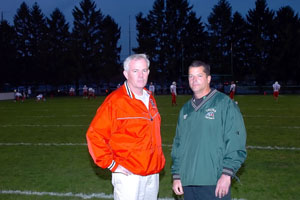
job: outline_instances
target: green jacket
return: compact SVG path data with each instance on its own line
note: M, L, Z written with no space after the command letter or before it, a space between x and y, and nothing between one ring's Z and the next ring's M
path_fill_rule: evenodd
M180 179L183 186L192 185L216 185L216 184L222 173L234 176L245 160L246 156L246 132L243 119L239 109L235 102L231 100L228 96L214 89L210 94L205 97L200 105L196 106L191 98L182 108L179 115L176 131L176 135L174 139L172 150L172 173L174 179Z

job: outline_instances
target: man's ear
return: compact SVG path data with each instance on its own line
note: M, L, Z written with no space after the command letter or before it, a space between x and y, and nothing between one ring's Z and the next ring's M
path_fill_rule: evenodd
M124 75L127 80L128 78L128 73L125 69L123 72L123 76Z
M208 79L208 83L212 82L211 81L211 75L210 75L206 78Z

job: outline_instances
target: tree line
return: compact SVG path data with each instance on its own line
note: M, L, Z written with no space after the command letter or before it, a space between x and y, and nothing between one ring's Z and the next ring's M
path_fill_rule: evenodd
M49 84L55 86L63 84L75 84L77 87L82 81L86 84L97 83L101 80L108 82L114 75L118 73L121 47L117 44L120 38L120 28L110 15L104 16L100 9L96 9L96 4L91 0L82 0L79 7L75 6L72 13L74 19L72 29L60 10L56 9L52 12L49 18L43 14L37 2L30 9L24 1L19 7L13 21L14 25L10 26L7 21L2 20L0 27L1 40L0 47L1 79L0 84L9 83L16 85L26 85Z
M135 53L147 53L151 61L151 67L150 80L163 84L170 81L186 79L188 65L195 59L200 59L210 64L212 68L212 73L235 80L255 83L257 85L262 85L270 81L276 80L286 84L299 84L300 66L300 20L298 14L289 6L282 7L275 11L269 8L265 0L255 0L255 8L249 9L244 17L237 11L233 13L229 1L221 0L214 6L205 23L197 14L187 0L155 0L152 8L147 14L139 13L136 17L136 23L138 47L132 49ZM72 28L59 9L55 9L49 17L45 16L36 2L30 9L24 1L19 7L14 17L13 25L9 24L6 20L2 20L0 26L0 88L5 82L17 85L49 84L53 85L68 84L92 83L99 84L120 79L122 70L120 56L121 47L118 43L120 38L120 27L111 16L102 13L93 0L82 0L79 5L74 7L72 14L74 18Z

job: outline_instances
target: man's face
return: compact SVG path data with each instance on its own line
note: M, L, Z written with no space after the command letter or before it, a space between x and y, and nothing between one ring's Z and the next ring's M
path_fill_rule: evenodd
M204 67L190 67L189 70L188 81L189 79L189 85L192 90L194 93L195 94L201 94L204 92L210 91L209 90L210 88L209 83L210 85L211 76L207 76L204 71Z
M141 59L137 60L133 60L129 63L129 67L128 71L124 71L123 73L127 80L130 89L137 93L141 91L146 86L148 78L149 72L146 61L144 59Z

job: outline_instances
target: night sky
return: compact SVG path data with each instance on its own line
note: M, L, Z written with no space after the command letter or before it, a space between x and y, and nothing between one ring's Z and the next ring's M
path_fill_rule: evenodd
M121 28L121 35L120 44L122 45L121 60L129 54L128 46L129 48L129 20L130 22L130 27L131 47L137 47L135 24L135 15L142 11L145 17L152 8L154 0L94 0L99 10L99 8L104 15L110 15ZM73 19L72 12L75 6L80 7L79 4L81 0L0 0L0 11L2 14L4 19L8 21L13 26L13 18L17 10L22 2L25 1L30 9L36 1L44 14L45 14L48 18L55 8L59 8L65 16L68 23L72 26ZM212 10L213 6L217 4L218 0L190 0L190 5L194 5L193 9L197 14L198 17L202 16L202 22L207 22L207 18ZM268 7L274 10L278 10L280 7L289 5L299 16L300 10L300 0L267 0ZM239 11L244 17L249 10L255 8L255 0L229 0L232 7L232 12Z

